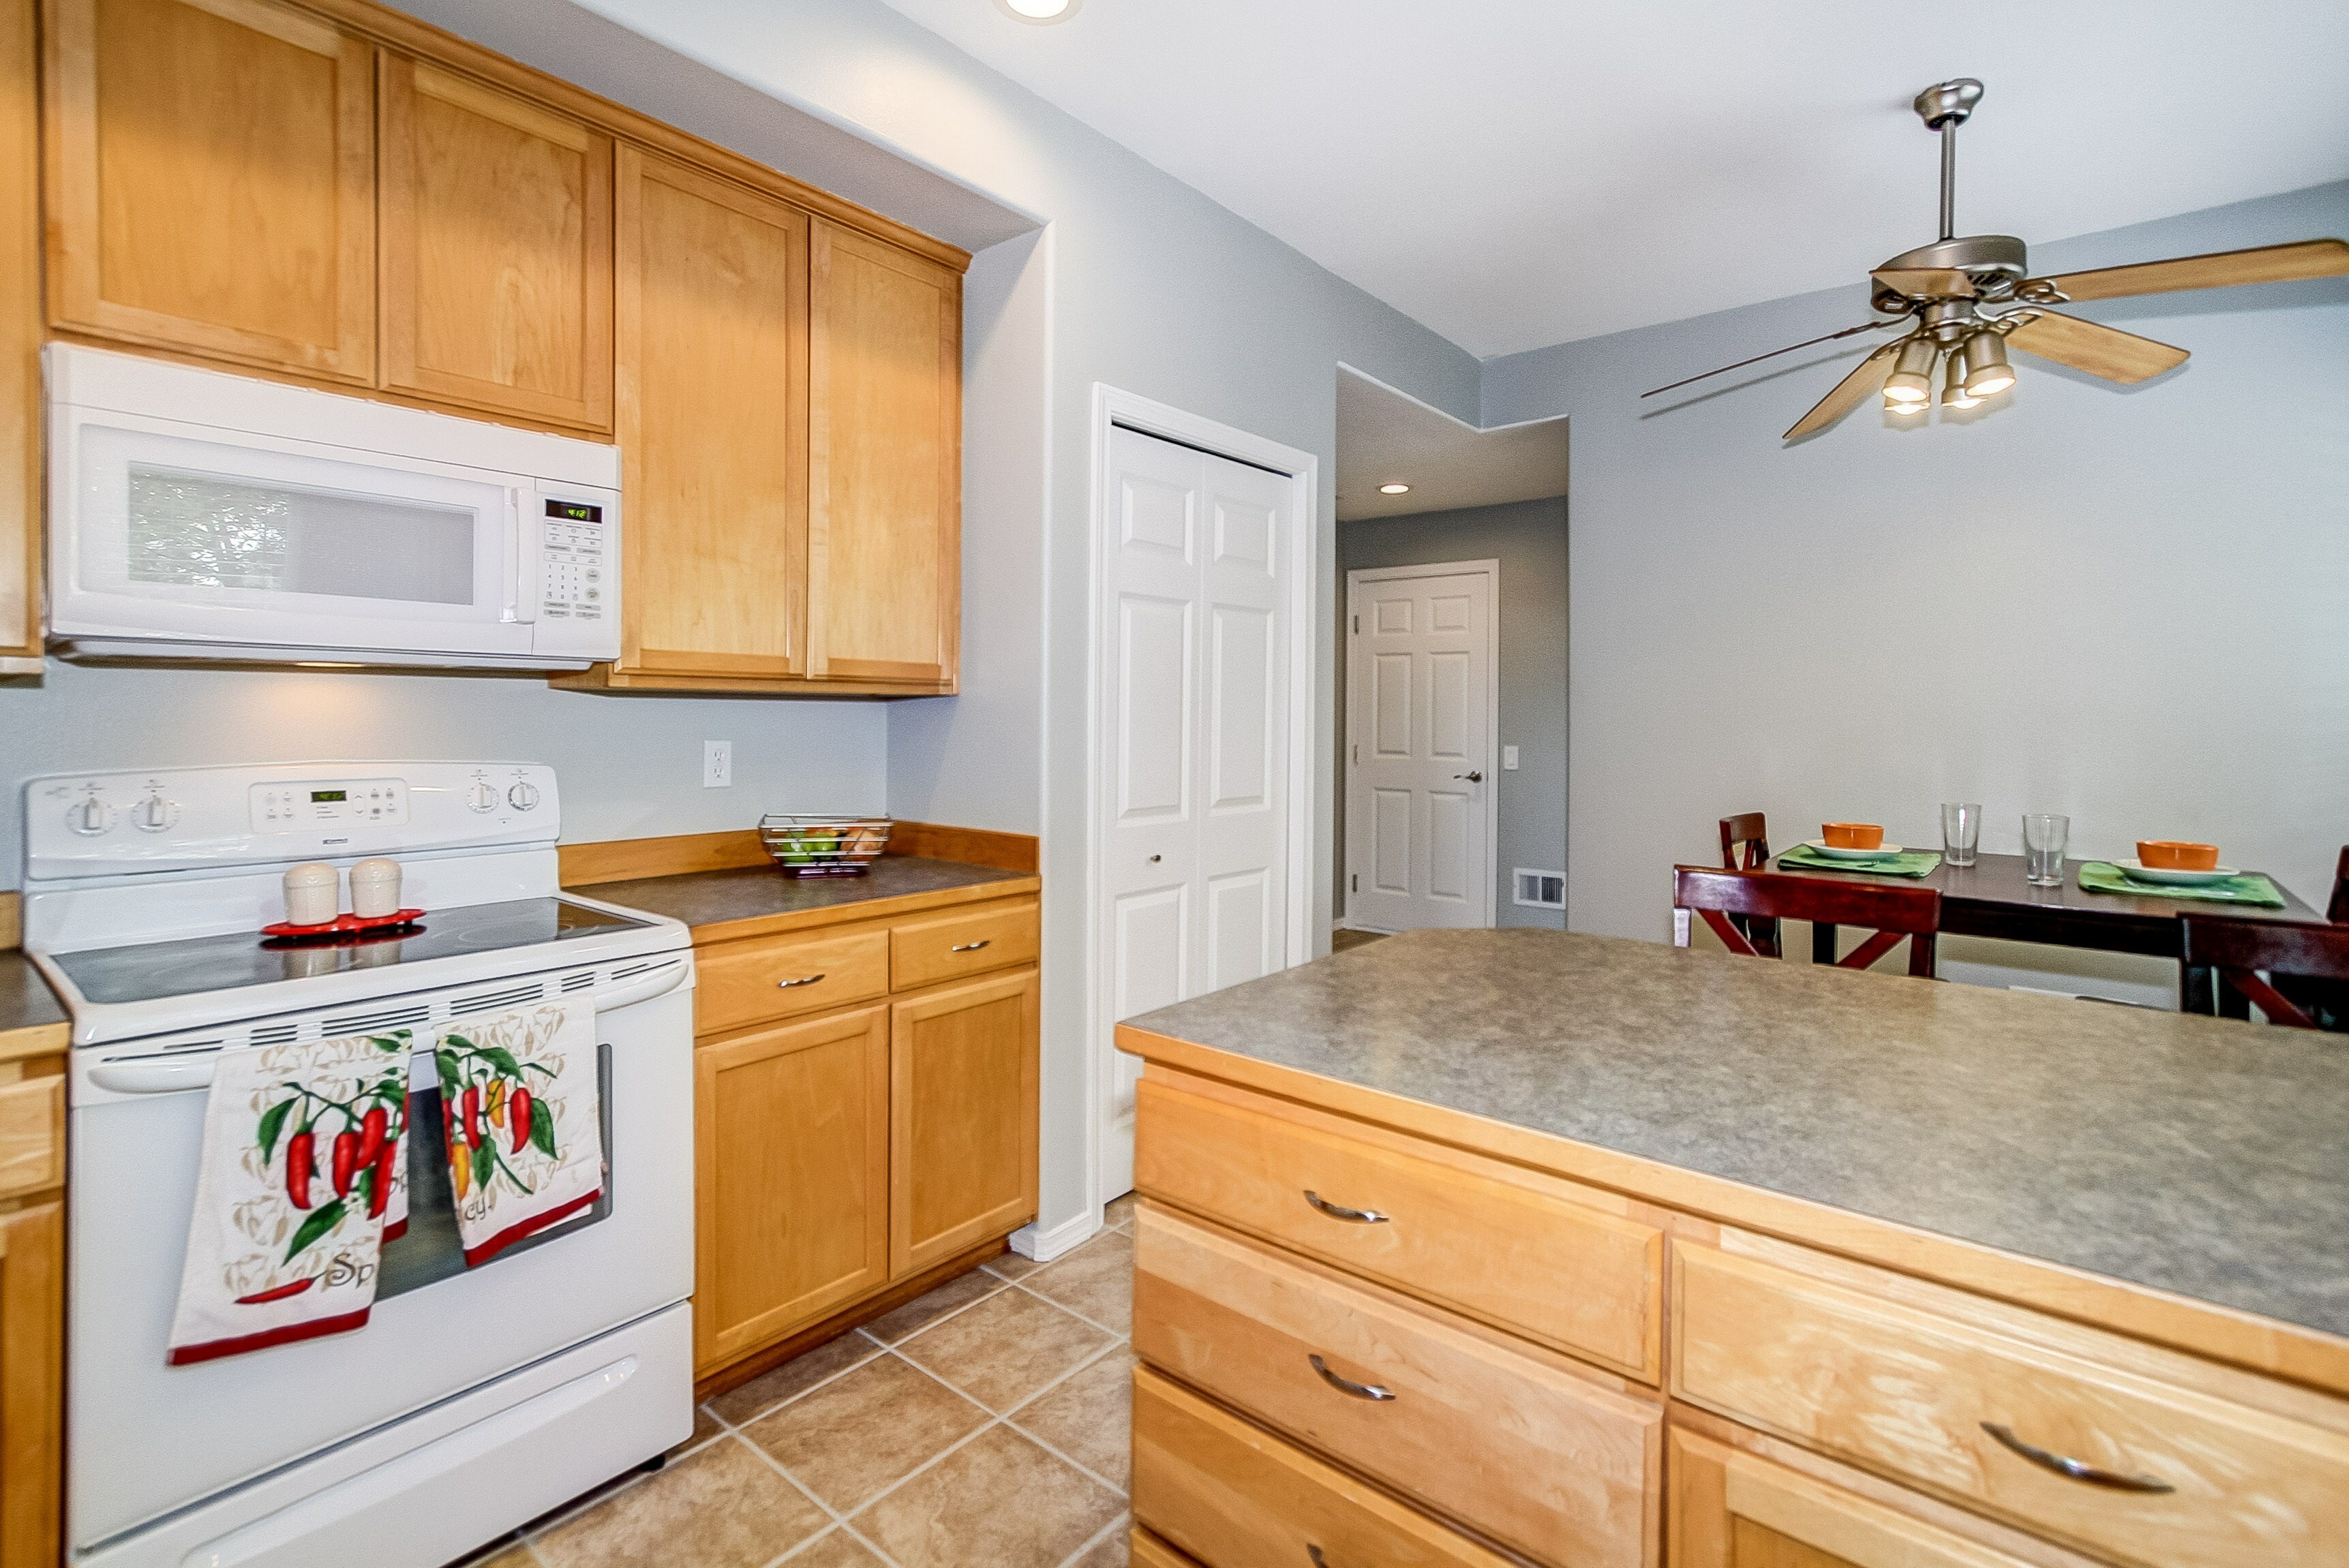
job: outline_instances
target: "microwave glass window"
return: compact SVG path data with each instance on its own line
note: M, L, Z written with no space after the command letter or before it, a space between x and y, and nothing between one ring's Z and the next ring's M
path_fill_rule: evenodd
M134 463L129 469L128 576L134 583L468 605L474 598L475 513L464 509L357 497L293 486L255 484Z

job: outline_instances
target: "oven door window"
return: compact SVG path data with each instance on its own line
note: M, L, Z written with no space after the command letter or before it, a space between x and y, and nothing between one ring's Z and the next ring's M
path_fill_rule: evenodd
M468 1272L457 1222L445 1147L442 1141L442 1102L438 1088L423 1088L420 1079L409 1093L408 1154L409 1218L407 1232L382 1249L376 1295L379 1302ZM612 1047L607 1042L597 1047L598 1107L605 1164L601 1196L582 1214L506 1248L481 1266L493 1269L505 1260L541 1246L554 1245L606 1219L612 1213L617 1159L614 1144Z

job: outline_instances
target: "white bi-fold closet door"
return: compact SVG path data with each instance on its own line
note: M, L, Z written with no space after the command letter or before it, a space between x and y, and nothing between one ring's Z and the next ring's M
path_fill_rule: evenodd
M1109 431L1102 745L1099 757L1102 847L1100 951L1112 1017L1121 1019L1272 973L1285 965L1288 926L1289 606L1292 485L1289 477L1116 426ZM1133 1094L1139 1059L1114 1053L1102 1191L1119 1193L1131 1186Z

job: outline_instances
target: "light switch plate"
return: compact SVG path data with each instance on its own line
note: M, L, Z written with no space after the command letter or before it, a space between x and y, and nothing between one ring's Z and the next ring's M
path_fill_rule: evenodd
M1519 748L1516 746L1505 746L1502 749L1503 759L1502 764L1504 770L1517 770L1519 767Z
M702 769L702 783L705 788L729 788L731 783L731 742L727 740L709 740L705 742Z

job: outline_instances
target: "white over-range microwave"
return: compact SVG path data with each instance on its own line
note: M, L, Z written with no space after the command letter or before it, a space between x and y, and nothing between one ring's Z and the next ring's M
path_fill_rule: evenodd
M52 645L64 656L573 669L618 656L620 457L611 446L68 345L50 345L47 351L49 486L49 624Z

